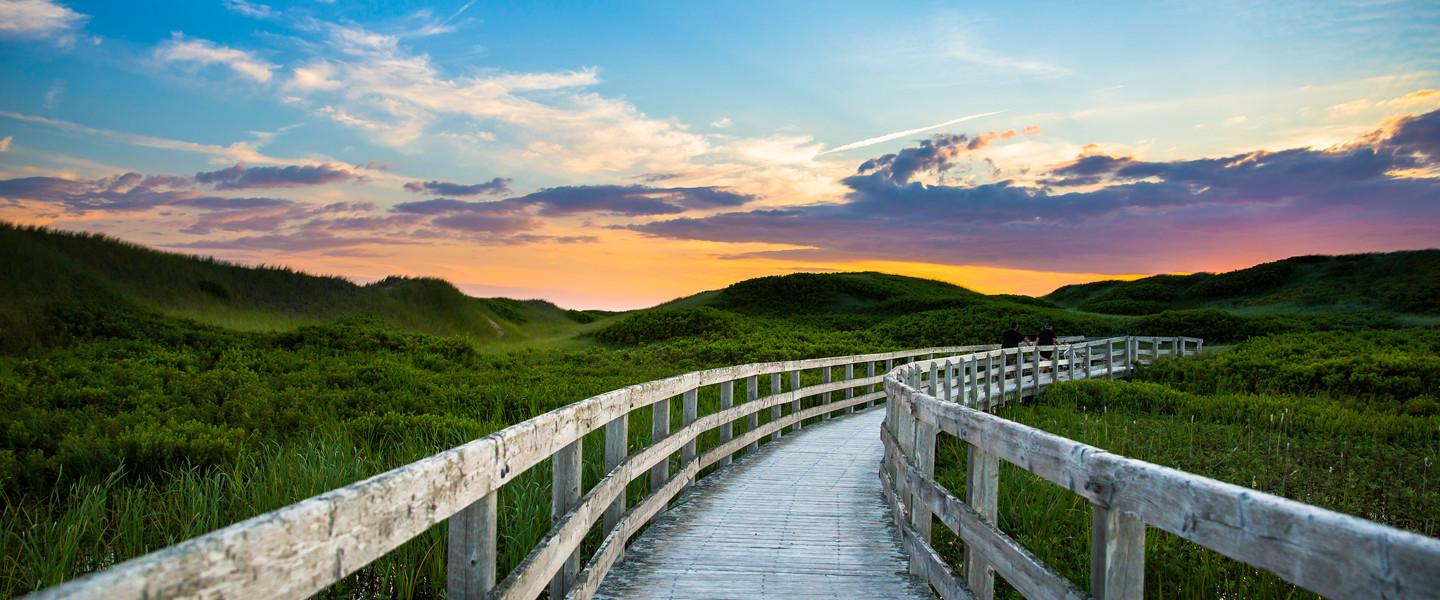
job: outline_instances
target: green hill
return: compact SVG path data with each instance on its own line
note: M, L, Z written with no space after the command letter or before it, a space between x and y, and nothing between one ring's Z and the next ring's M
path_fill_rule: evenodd
M1440 315L1440 249L1332 256L1300 256L1221 274L1159 275L1132 281L1105 281L1061 287L1043 298L1057 305L1089 312L1129 315L1151 314L1173 309L1198 308L1218 308L1248 312L1381 311L1429 315Z
M44 343L48 321L55 311L68 307L139 308L238 330L276 330L352 317L377 318L404 330L469 337L481 341L516 340L565 335L596 319L601 313L564 310L546 301L469 297L443 279L392 277L367 285L358 285L340 277L310 275L281 267L247 267L207 258L163 252L97 235L16 226L0 222L0 304L0 350L13 350Z

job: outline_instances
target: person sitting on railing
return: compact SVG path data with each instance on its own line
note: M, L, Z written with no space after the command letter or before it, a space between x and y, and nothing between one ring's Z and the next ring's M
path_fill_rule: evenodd
M1050 323L1046 323L1044 327L1035 339L1035 344L1039 346L1056 346L1057 342L1057 337L1054 326ZM1050 360L1054 354L1053 350L1041 350L1040 355L1043 360ZM1042 373L1050 371L1050 367L1046 366L1041 369Z

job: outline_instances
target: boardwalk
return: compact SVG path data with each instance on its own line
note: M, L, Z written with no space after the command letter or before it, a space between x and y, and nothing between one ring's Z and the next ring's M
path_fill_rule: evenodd
M829 420L763 448L726 470L701 480L634 542L600 587L598 598L933 598L927 585L911 576L877 478L883 448L877 434L884 416L883 410L871 410L857 415Z

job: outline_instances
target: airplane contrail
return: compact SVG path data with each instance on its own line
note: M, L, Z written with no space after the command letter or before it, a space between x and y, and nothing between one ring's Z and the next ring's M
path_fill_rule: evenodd
M929 126L891 133L850 143L822 152L817 155L824 155L873 145L947 126L966 121L998 114L1006 111L995 111L965 116Z

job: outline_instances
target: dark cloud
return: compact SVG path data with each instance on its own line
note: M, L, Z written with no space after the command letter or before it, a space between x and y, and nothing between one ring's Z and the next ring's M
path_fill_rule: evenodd
M237 164L231 167L215 171L197 173L194 178L196 183L210 185L219 190L301 187L349 181L359 178L348 167L333 164L308 166L262 167L248 167L243 164Z
M1023 187L1008 181L976 186L926 185L910 181L920 171L944 172L946 162L975 137L937 136L906 150L865 162L857 174L842 181L850 188L846 204L726 213L704 218L682 218L632 226L634 230L660 237L716 241L791 244L802 248L759 255L797 260L886 259L1082 272L1151 272L1210 268L1231 254L1286 256L1306 253L1375 250L1434 245L1440 220L1440 180L1392 176L1396 170L1439 167L1429 152L1440 140L1435 124L1438 112L1399 121L1384 133L1351 145L1323 151L1306 149L1249 153L1211 159L1159 162L1088 155L1049 170L1042 183L1079 179L1101 187L1088 191L1058 191L1053 187Z
M291 252L325 251L379 244L405 243L405 241L386 237L363 236L357 237L348 237L310 232L249 236L231 239L205 240L181 244L172 244L167 247L181 249L229 250L277 250Z
M504 194L510 192L510 184L514 180L507 178L496 177L489 181L470 185L438 181L416 182L408 182L403 186L407 191L445 196L456 196L495 195Z
M71 180L52 177L34 177L0 180L0 197L13 201L27 200L55 204L71 212L81 213L93 210L136 211L188 201L196 201L199 195L191 189L188 179L166 175L146 175L130 172L111 177L88 180Z
M506 201L533 206L544 216L560 216L584 213L605 213L626 216L641 216L675 214L694 209L707 209L739 206L754 200L754 196L714 187L681 187L661 188L638 185L589 185L549 188Z
M965 153L985 148L994 141L1013 138L1019 135L1034 135L1040 132L1039 127L1029 126L1019 132L1012 130L1001 132L988 132L974 135L958 134L936 134L927 139L920 140L917 146L869 160L861 164L857 171L857 177L870 177L889 184L902 185L909 183L918 174L927 172L944 173L953 166L952 160Z

